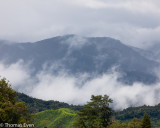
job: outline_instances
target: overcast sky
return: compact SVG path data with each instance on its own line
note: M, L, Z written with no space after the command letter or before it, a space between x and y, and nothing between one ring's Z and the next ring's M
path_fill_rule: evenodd
M47 38L59 35L74 34L85 36L103 36L112 37L120 40L124 43L140 47L147 46L152 43L160 41L160 35L159 37L160 29L160 0L0 0L0 39L23 42L30 41L36 41Z

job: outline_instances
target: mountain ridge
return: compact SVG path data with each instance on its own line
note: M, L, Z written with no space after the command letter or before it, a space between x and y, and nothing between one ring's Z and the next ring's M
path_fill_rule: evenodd
M39 41L32 43L18 43L10 45L5 44L0 46L0 61L5 60L5 63L8 64L15 63L21 59L26 63L32 61L31 67L35 69L35 73L36 73L43 69L43 65L46 64L46 67L50 67L53 65L57 65L57 70L52 73L59 72L59 69L65 69L70 74L75 75L81 73L87 73L91 74L95 73L97 74L101 74L105 73L113 67L118 65L118 69L117 71L122 73L121 79L120 77L119 80L127 84L132 84L135 82L141 82L147 84L152 84L158 81L158 78L154 72L154 69L159 67L159 63L141 55L141 54L132 48L122 43L118 40L113 39L108 37L83 37L73 35L69 35L65 36L59 36Z

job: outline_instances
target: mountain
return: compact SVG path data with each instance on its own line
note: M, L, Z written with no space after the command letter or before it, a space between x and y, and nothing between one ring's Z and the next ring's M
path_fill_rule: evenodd
M158 62L160 61L157 61L157 59L152 51L138 48L134 47L131 47L133 50L137 52L142 56L150 60Z
M58 36L53 38L47 39L41 41L30 43L6 43L0 42L0 61L2 61L6 64L10 64L15 63L20 60L22 60L26 63L31 63L31 67L34 71L33 75L42 70L44 66L50 70L50 66L51 67L55 66L57 68L52 68L52 73L56 73L61 70L65 70L68 74L77 75L84 73L89 73L91 78L93 74L100 75L107 72L111 70L112 67L118 67L115 69L123 75L117 79L123 83L132 84L135 82L142 82L146 84L150 84L154 83L158 81L157 77L153 70L158 67L159 67L159 63L153 60L154 59L149 59L141 54L130 46L125 45L118 40L113 39L108 37L82 37L74 35L67 35L65 36Z
M26 102L25 103L28 108L28 111L31 113L35 113L43 111L50 109L55 110L55 109L64 108L68 108L72 110L76 110L76 111L81 109L84 107L82 106L70 105L66 103L57 101L46 101L39 99L34 98L26 95L22 93L18 93L17 97L18 101L22 102Z
M76 112L72 110L65 108L60 108L62 109L52 110L48 110L40 112L35 114L34 121L35 126L39 128L45 128L43 127L52 128L72 128L73 124L73 123L75 120Z
M114 115L115 116L117 120L119 120L123 122L123 121L127 121L133 119L135 117L141 119L142 119L144 114L146 113L150 116L151 120L153 126L156 127L160 126L160 104L153 106L146 106L146 105L138 107L131 107L127 108L122 111L115 112Z
M160 62L160 49L159 51L160 47L160 43L158 42L148 48L147 50L151 52L152 53L154 58L155 58L156 61Z

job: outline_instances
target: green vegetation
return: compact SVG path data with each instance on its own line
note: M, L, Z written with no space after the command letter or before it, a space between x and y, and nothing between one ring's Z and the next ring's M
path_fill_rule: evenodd
M160 126L160 104L159 104L155 106L146 106L146 105L139 107L130 107L126 109L125 109L122 111L115 112L114 115L116 118L116 119L121 121L124 122L128 121L134 118L135 117L141 119L142 119L144 114L147 113L150 117L151 123L153 127L157 127Z
M28 108L30 113L35 113L50 109L55 110L61 108L68 108L74 110L79 110L83 108L83 106L69 105L69 104L57 101L45 101L38 99L30 97L22 93L18 93L18 100L21 101L25 102Z
M31 116L28 112L28 107L30 113L35 113L34 120L35 126L38 128L45 128L43 127L52 128L74 128L72 127L79 128L120 128L151 128L151 126L154 128L159 128L160 124L160 104L154 106L150 106L132 107L122 110L124 111L113 112L109 105L113 101L106 95L102 96L100 95L96 96L92 95L90 102L83 106L76 106L56 101L44 101L39 99L33 98L19 92L17 98L17 92L12 89L10 83L5 79L1 79L0 82L0 123L10 123L14 124L31 123Z
M86 104L82 110L81 109L77 115L77 119L74 124L74 127L77 128L106 128L111 122L112 110L109 106L110 103L112 103L112 99L108 98L110 97L106 95L104 95L104 97L101 95L96 96L92 95L91 97L91 101Z
M120 120L119 121L115 121L111 126L116 125L116 127L122 127L122 128L129 125L128 123L131 119L134 123L133 118L138 119L142 119L144 114L147 113L149 114L151 121L152 127L155 127L153 128L160 126L160 104L159 104L155 106L146 106L136 107L132 107L125 109L122 111L114 112L113 115L114 116L116 120ZM79 106L69 105L68 104L56 101L44 101L39 99L33 98L21 93L18 93L18 97L19 101L24 101L28 107L30 112L33 113L35 113L50 109L55 110L59 109L60 108L68 108L72 110L76 110L78 111L83 109L83 106ZM116 124L114 123L116 122Z
M66 108L61 108L63 109L53 110L48 110L41 112L40 112L35 115L34 122L36 127L39 128L45 128L43 127L52 128L151 128L151 125L148 125L150 121L151 120L147 117L146 119L146 113L143 118L143 119L134 118L127 122L121 122L117 120L110 120L113 121L109 123L108 126L106 126L98 125L102 123L99 123L100 120L94 119L94 117L89 119L91 119L90 122L88 122L88 125L90 125L90 126L82 125L81 124L82 122L77 121L79 117L77 117L77 113L79 115L77 112ZM87 120L88 121L87 115L85 121L84 120L84 118L82 117L85 124ZM92 123L92 125L91 125L91 121ZM156 128L158 128L157 126Z
M72 125L76 118L75 119L76 113L77 112L66 108L60 108L62 109L52 110L48 110L41 112L40 112L36 114L34 119L34 123L37 128L45 128L43 127L52 128L71 128L74 126Z
M142 128L142 120L137 118L133 118L128 124L128 128ZM150 121L150 120L149 119L149 121Z
M130 107L126 109L122 110L124 111L119 111L115 113L116 118L119 120L126 120L131 119L135 117L140 118L142 118L145 113L147 113L151 116L149 117L154 117L156 119L160 119L160 113L159 115L160 111L160 104L159 104L155 106L146 106L146 105L138 107Z
M151 128L150 118L149 118L148 114L145 114L143 118L143 119L134 118L128 122L122 123L118 121L111 122L113 123L107 128Z
M114 121L111 125L110 124L108 128L126 128L127 127L127 123L122 123L119 121Z
M128 122L127 122L113 121L112 124L107 128L142 128L142 120L141 120L137 118L134 118Z
M145 114L142 121L142 128L151 128L151 124L150 119L148 115L148 114L145 113Z
M24 102L17 102L16 96L17 96L16 90L15 92L11 87L11 86L7 80L3 78L3 79L0 80L0 123L8 123L15 124L22 123L20 124L25 123L29 123L30 121L31 116L28 113L27 107L26 107Z

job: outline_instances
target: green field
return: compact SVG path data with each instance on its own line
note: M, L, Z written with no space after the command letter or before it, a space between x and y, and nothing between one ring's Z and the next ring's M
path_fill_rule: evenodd
M60 108L62 109L52 110L48 110L40 112L36 114L34 119L34 123L36 127L37 128L45 128L43 127L52 128L72 128L72 125L75 120L76 111L71 110L66 108Z

